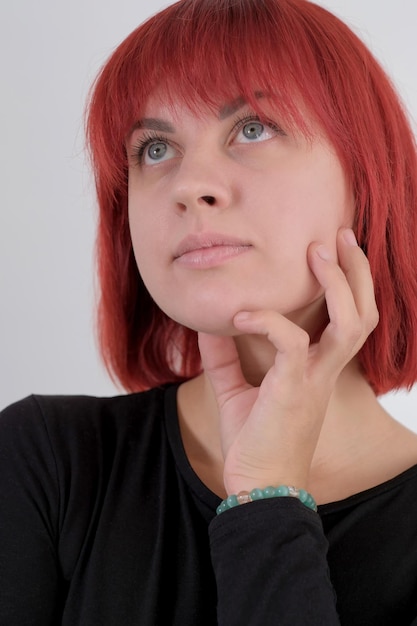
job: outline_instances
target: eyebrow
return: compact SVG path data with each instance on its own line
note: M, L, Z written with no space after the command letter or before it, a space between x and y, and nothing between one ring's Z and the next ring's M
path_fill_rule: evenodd
M136 122L132 127L129 134L133 132L138 129L142 129L157 130L155 131L174 133L176 129L170 123L158 118L142 118Z
M175 127L168 122L159 118L141 118L132 127L128 135L130 136L135 130L141 129L156 130L154 131L173 133L175 132ZM246 104L247 102L243 97L239 97L223 106L219 111L219 120L223 121L232 115ZM258 92L255 95L257 99L265 96L260 92Z
M222 107L219 112L219 120L223 120L233 114L241 108L246 104L246 100L242 97L239 97Z
M240 96L234 100L228 103L221 108L219 112L219 119L223 120L232 115L237 111L248 103L246 99ZM265 94L261 91L255 91L254 95L256 99L261 99L265 97Z

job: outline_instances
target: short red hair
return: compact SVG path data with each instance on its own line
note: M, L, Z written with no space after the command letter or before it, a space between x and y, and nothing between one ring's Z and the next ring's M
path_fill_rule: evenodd
M381 320L359 354L366 377L378 394L402 387L410 388L417 379L417 284L416 261L417 221L417 160L415 139L401 103L387 75L360 39L338 18L315 4L302 0L179 0L138 27L115 50L94 83L87 111L87 137L93 163L99 208L97 255L100 291L98 307L98 331L102 355L112 378L131 391L192 377L201 370L195 333L171 320L157 307L143 284L134 259L128 224L126 134L138 118L151 92L162 85L168 98L179 98L198 109L201 105L217 107L239 96L250 102L257 111L262 105L254 90L273 96L285 121L308 133L299 105L300 99L334 145L353 189L356 203L355 229L359 242L369 258Z

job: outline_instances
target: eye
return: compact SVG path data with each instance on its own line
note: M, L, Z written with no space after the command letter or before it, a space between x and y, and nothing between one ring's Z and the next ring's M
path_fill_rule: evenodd
M157 161L158 160L162 160L166 154L168 150L167 144L163 142L156 142L149 145L146 151L146 155L149 159Z
M271 122L264 122L260 120L258 116L251 115L238 120L234 126L234 130L236 134L236 140L242 143L250 143L268 140L278 135L284 135L285 133L275 124Z
M176 151L170 144L168 139L164 137L151 134L146 134L142 137L141 137L134 147L133 152L133 159L140 165L154 165L172 158L176 155Z
M248 140L256 140L262 137L265 130L263 124L259 122L254 121L244 125L242 129L242 135Z

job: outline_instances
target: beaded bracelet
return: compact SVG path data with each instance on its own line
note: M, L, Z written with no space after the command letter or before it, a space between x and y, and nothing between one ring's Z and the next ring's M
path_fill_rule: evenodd
M270 486L263 489L256 488L249 492L245 491L241 491L236 495L230 495L217 507L216 511L218 515L227 510L236 506L257 500L278 497L293 497L299 499L301 503L313 511L317 511L317 506L315 500L308 492L303 489L298 489L292 486L280 485L282 486L274 487Z

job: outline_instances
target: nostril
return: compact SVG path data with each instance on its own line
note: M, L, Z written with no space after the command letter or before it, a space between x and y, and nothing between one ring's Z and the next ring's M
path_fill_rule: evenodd
M202 196L202 200L203 200L208 204L211 206L214 204L215 204L215 198L212 196Z

